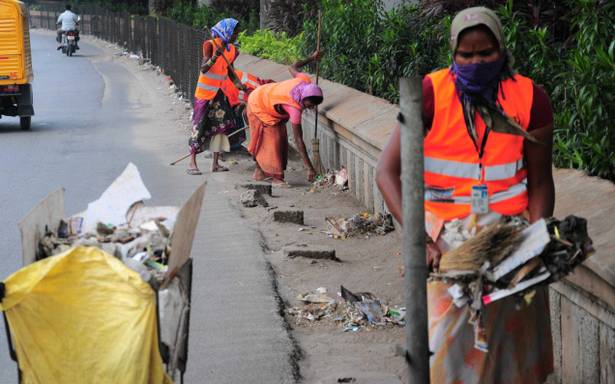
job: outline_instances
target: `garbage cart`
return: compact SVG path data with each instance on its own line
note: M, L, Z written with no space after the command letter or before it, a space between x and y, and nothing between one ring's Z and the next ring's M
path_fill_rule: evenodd
M201 185L182 207L148 207L142 202L150 197L135 166L130 163L124 172L96 201L89 204L87 210L69 217L64 214L64 189L53 192L31 210L21 222L23 268L13 274L0 285L0 309L3 313L11 357L17 362L20 382L34 383L99 382L130 383L170 383L176 380L182 382L187 365L189 321L193 265L190 253L206 185Z

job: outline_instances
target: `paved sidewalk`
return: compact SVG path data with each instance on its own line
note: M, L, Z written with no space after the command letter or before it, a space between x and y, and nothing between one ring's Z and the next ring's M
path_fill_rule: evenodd
M188 369L186 375L186 383L296 383L294 375L299 370L293 360L295 348L279 312L273 280L263 253L259 234L245 224L238 210L232 207L224 192L231 182L221 175L208 176L204 205L193 247L194 269Z

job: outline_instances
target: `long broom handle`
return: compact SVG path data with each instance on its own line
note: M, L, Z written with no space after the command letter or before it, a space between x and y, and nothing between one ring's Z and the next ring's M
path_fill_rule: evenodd
M239 78L234 70L234 68L233 64L228 61L228 59L224 56L224 52L221 56L227 64L228 65L228 69L232 72L235 77L241 81L241 79ZM217 49L217 44L215 43L215 39L210 35L212 41L212 45Z
M175 165L183 160L187 158L192 154L190 153L187 154L179 158L170 164L171 166ZM244 126L244 127L239 129L228 135L227 134L227 138L229 138L241 132L246 130L248 127L249 126Z
M317 39L317 51L321 50L320 49L321 31L321 22L322 16L321 11L319 8L318 14L318 18ZM314 139L317 139L318 123L318 106L316 106L315 111L314 135ZM319 64L320 60L319 59L316 63L316 85L318 85L319 81L320 66Z

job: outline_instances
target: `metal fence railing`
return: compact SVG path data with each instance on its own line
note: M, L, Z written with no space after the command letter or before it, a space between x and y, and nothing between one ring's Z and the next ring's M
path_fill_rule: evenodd
M126 13L112 12L98 6L83 6L75 11L82 17L79 28L82 34L89 34L118 45L129 51L140 55L154 65L158 66L168 75L172 78L181 93L184 97L191 98L196 86L202 55L201 45L206 36L205 32L174 21L170 19L150 16L137 16ZM59 7L45 6L30 10L30 27L55 30L57 18L63 9Z

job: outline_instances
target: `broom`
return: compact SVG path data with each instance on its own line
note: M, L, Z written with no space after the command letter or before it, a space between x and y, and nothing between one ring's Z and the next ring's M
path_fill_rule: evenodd
M316 106L315 111L314 136L311 143L312 147L313 166L317 175L321 175L325 173L325 171L320 158L319 149L318 126L318 106ZM321 24L321 10L319 10L318 15L317 43L317 51L320 50ZM319 60L316 63L316 85L318 85L319 79L319 71L320 73Z
M494 223L484 228L474 237L467 240L460 246L442 255L439 268L440 272L446 272L455 270L460 271L475 271L479 269L485 261L489 260L492 265L497 265L504 259L510 255L519 245L523 241L522 230L516 226L500 223Z

